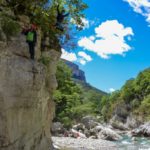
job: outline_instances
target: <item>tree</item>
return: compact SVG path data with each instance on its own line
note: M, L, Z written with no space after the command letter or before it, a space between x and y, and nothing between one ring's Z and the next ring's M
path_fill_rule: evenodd
M123 100L127 103L129 103L133 100L135 96L134 89L134 79L131 79L127 81L121 90L121 96Z
M74 118L74 113L73 108L80 104L81 104L80 101L81 98L80 97L81 92L80 88L72 79L72 75L71 71L63 61L60 61L58 65L58 67L56 75L58 83L58 88L55 92L54 95L54 99L56 103L56 120L59 121L63 122L66 126L69 126L73 120L71 119Z
M112 117L113 113L117 114L117 115L125 118L131 113L135 114L137 116L141 115L143 119L149 120L150 118L150 95L149 97L150 89L150 68L149 68L145 70L139 73L139 74L135 79L131 79L127 81L123 87L122 86L121 90L114 92L108 96L103 98L102 97L101 106L101 112L105 119L108 120Z
M37 24L39 28L43 31L43 39L45 35L49 37L50 40L51 38L51 45L55 46L57 44L61 45L61 47L69 46L67 45L74 47L75 45L72 39L72 30L74 30L74 26L79 27L77 26L83 27L82 18L84 17L83 10L87 8L87 5L81 0L50 0L52 1L44 0L31 0L33 1L27 0L6 0L7 4L14 12L16 16L23 14L29 16L31 21L31 23L33 23ZM58 3L60 6L60 10L64 10L69 13L69 17L65 17L67 18L62 22L64 28L64 32L59 31L55 26L57 19L56 21L57 15L57 9ZM73 23L69 20L73 19L75 23Z
M143 96L145 96L149 94L150 92L150 68L147 69L140 73L139 74L135 81L135 90L136 94L140 101L141 100L145 97Z

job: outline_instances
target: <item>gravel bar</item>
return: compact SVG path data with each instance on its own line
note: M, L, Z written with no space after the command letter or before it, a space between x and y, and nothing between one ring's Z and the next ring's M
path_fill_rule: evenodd
M99 139L77 139L69 137L52 137L52 142L53 140L54 145L59 147L63 150L119 150L115 144L111 142Z

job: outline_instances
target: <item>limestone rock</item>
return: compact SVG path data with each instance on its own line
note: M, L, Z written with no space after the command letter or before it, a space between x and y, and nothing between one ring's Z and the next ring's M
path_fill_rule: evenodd
M30 24L30 20L28 16L22 15L18 16L18 17L21 23L22 21L23 25L29 25Z
M138 121L133 117L135 116L129 115L127 118L126 122L126 126L132 129L135 128L137 128L139 125L139 121Z
M86 83L86 79L85 74L82 70L79 69L79 66L69 61L64 60L65 62L69 67L70 68L71 68L73 76L73 78L83 82Z
M99 124L96 122L96 118L95 118L92 116L86 116L82 118L81 123L84 124L85 128L89 129L93 128Z
M35 61L30 60L28 54L28 47L25 41L25 37L20 34L17 36L12 38L12 41L8 42L4 47L0 45L0 100L0 150L49 150L51 143L51 137L50 130L51 124L54 114L55 105L52 99L52 93L55 88L57 84L55 79L52 83L50 77L55 76L56 65L58 60L61 54L51 49L49 57L53 61L49 62L49 69L48 69L42 64L35 60ZM50 82L48 87L46 86L48 81ZM50 75L46 74L49 72L46 70L49 70Z
M79 123L75 125L74 124L72 128L78 131L81 130L83 130L81 131L85 130L85 126L81 123Z
M108 128L106 128L104 127L101 131L100 133L99 131L98 138L106 140L115 141L120 140L122 137L114 131L112 129Z
M140 126L140 127L133 130L132 131L132 135L135 136L145 136L150 137L150 122L148 122L144 124Z
M0 42L6 42L7 39L1 28L1 25L0 27Z
M77 138L87 138L85 134L84 134L80 131L79 131L72 129L71 130L72 137Z
M63 134L64 131L63 124L62 124L59 122L54 122L52 125L52 126L51 130L53 135L56 135Z
M116 120L116 116L113 116L113 117L110 121L111 126L116 129L123 130L128 130L128 128L124 125L126 124L124 124L120 121L117 119Z
M111 124L113 128L121 130L127 130L131 129L136 128L139 126L139 121L131 114L129 114L126 118L126 120L125 118L123 122L122 120L119 116L115 115L114 115L110 121L110 125Z

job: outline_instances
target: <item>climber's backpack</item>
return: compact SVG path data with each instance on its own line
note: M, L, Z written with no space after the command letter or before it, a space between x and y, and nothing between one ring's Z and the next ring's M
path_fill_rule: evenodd
M33 42L34 40L34 32L30 32L30 30L27 34L26 39L27 42Z

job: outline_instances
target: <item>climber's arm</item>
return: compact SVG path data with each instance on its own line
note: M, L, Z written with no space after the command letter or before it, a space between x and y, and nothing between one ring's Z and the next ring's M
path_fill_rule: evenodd
M61 14L59 8L59 3L57 6L57 14L60 15Z

